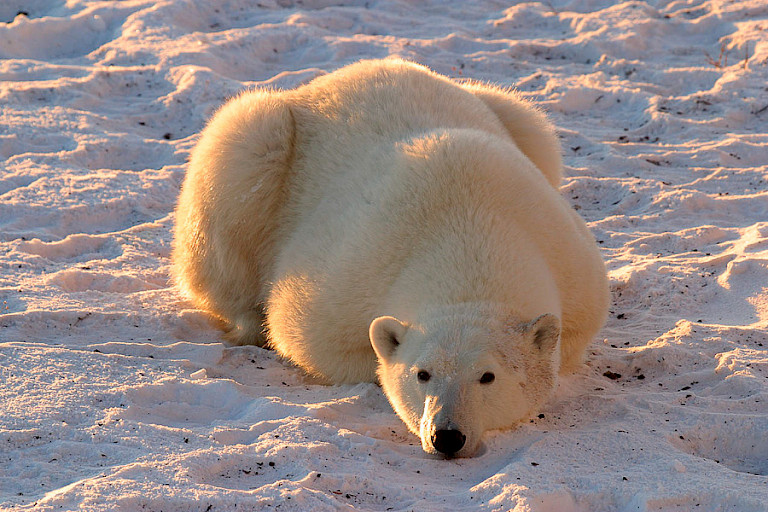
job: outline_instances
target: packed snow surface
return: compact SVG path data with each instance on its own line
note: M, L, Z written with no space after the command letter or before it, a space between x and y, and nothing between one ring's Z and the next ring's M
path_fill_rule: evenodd
M4 0L0 4L0 444L0 509L202 511L263 510L512 510L520 512L766 511L768 506L768 4L763 0L659 1L553 0L544 2L372 0ZM562 193L588 222L608 262L613 298L610 318L591 348L587 366L562 384L557 395L531 422L486 436L484 453L473 459L443 460L426 456L375 384L321 387L268 351L253 347L226 348L215 324L169 285L169 252L174 205L194 138L219 104L242 89L253 87L291 88L356 60L390 55L411 59L457 79L478 79L516 88L547 110L561 132L566 168Z

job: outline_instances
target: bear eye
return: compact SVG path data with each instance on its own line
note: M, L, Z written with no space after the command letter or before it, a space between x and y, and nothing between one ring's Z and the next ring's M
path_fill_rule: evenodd
M430 380L431 376L427 371L422 370L417 373L417 377L419 381L424 382L426 382Z
M485 372L481 377L479 382L482 384L488 384L494 381L495 377L494 373L490 372Z

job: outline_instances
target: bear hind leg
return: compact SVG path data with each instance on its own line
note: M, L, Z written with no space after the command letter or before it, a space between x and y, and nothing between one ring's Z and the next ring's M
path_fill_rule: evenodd
M498 118L518 147L533 163L542 173L553 188L558 189L562 175L562 162L560 142L554 126L547 118L543 112L511 90L506 90L485 84L471 83L462 86L467 90L483 101Z

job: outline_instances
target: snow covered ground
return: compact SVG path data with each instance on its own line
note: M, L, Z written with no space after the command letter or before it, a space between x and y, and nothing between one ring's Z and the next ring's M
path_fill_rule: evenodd
M766 511L768 505L768 4L763 0L689 0L659 1L555 0L545 2L373 0L3 0L0 4L0 446L0 509L201 511L262 510L410 510L621 511ZM170 235L174 205L194 137L220 102L247 86L293 87L354 60L391 55L413 59L449 76L513 85L546 108L561 131L566 165L563 193L588 221L604 252L614 293L610 318L590 351L589 362L529 424L487 436L485 452L477 458L446 461L425 456L375 385L323 387L312 383L269 351L253 347L225 348L219 331L168 284Z

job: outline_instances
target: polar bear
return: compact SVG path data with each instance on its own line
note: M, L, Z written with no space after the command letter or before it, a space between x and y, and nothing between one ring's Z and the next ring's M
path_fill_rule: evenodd
M514 93L481 83L457 83L414 63L393 59L357 62L290 91L256 90L243 93L220 108L202 133L192 155L177 207L173 257L175 278L197 303L225 321L230 343L267 345L325 383L379 382L397 414L421 440L424 451L450 458L476 454L484 431L511 426L533 413L552 393L559 374L578 368L588 343L605 321L609 299L606 273L599 251L585 224L557 192L562 170L559 143L553 127L542 113Z

